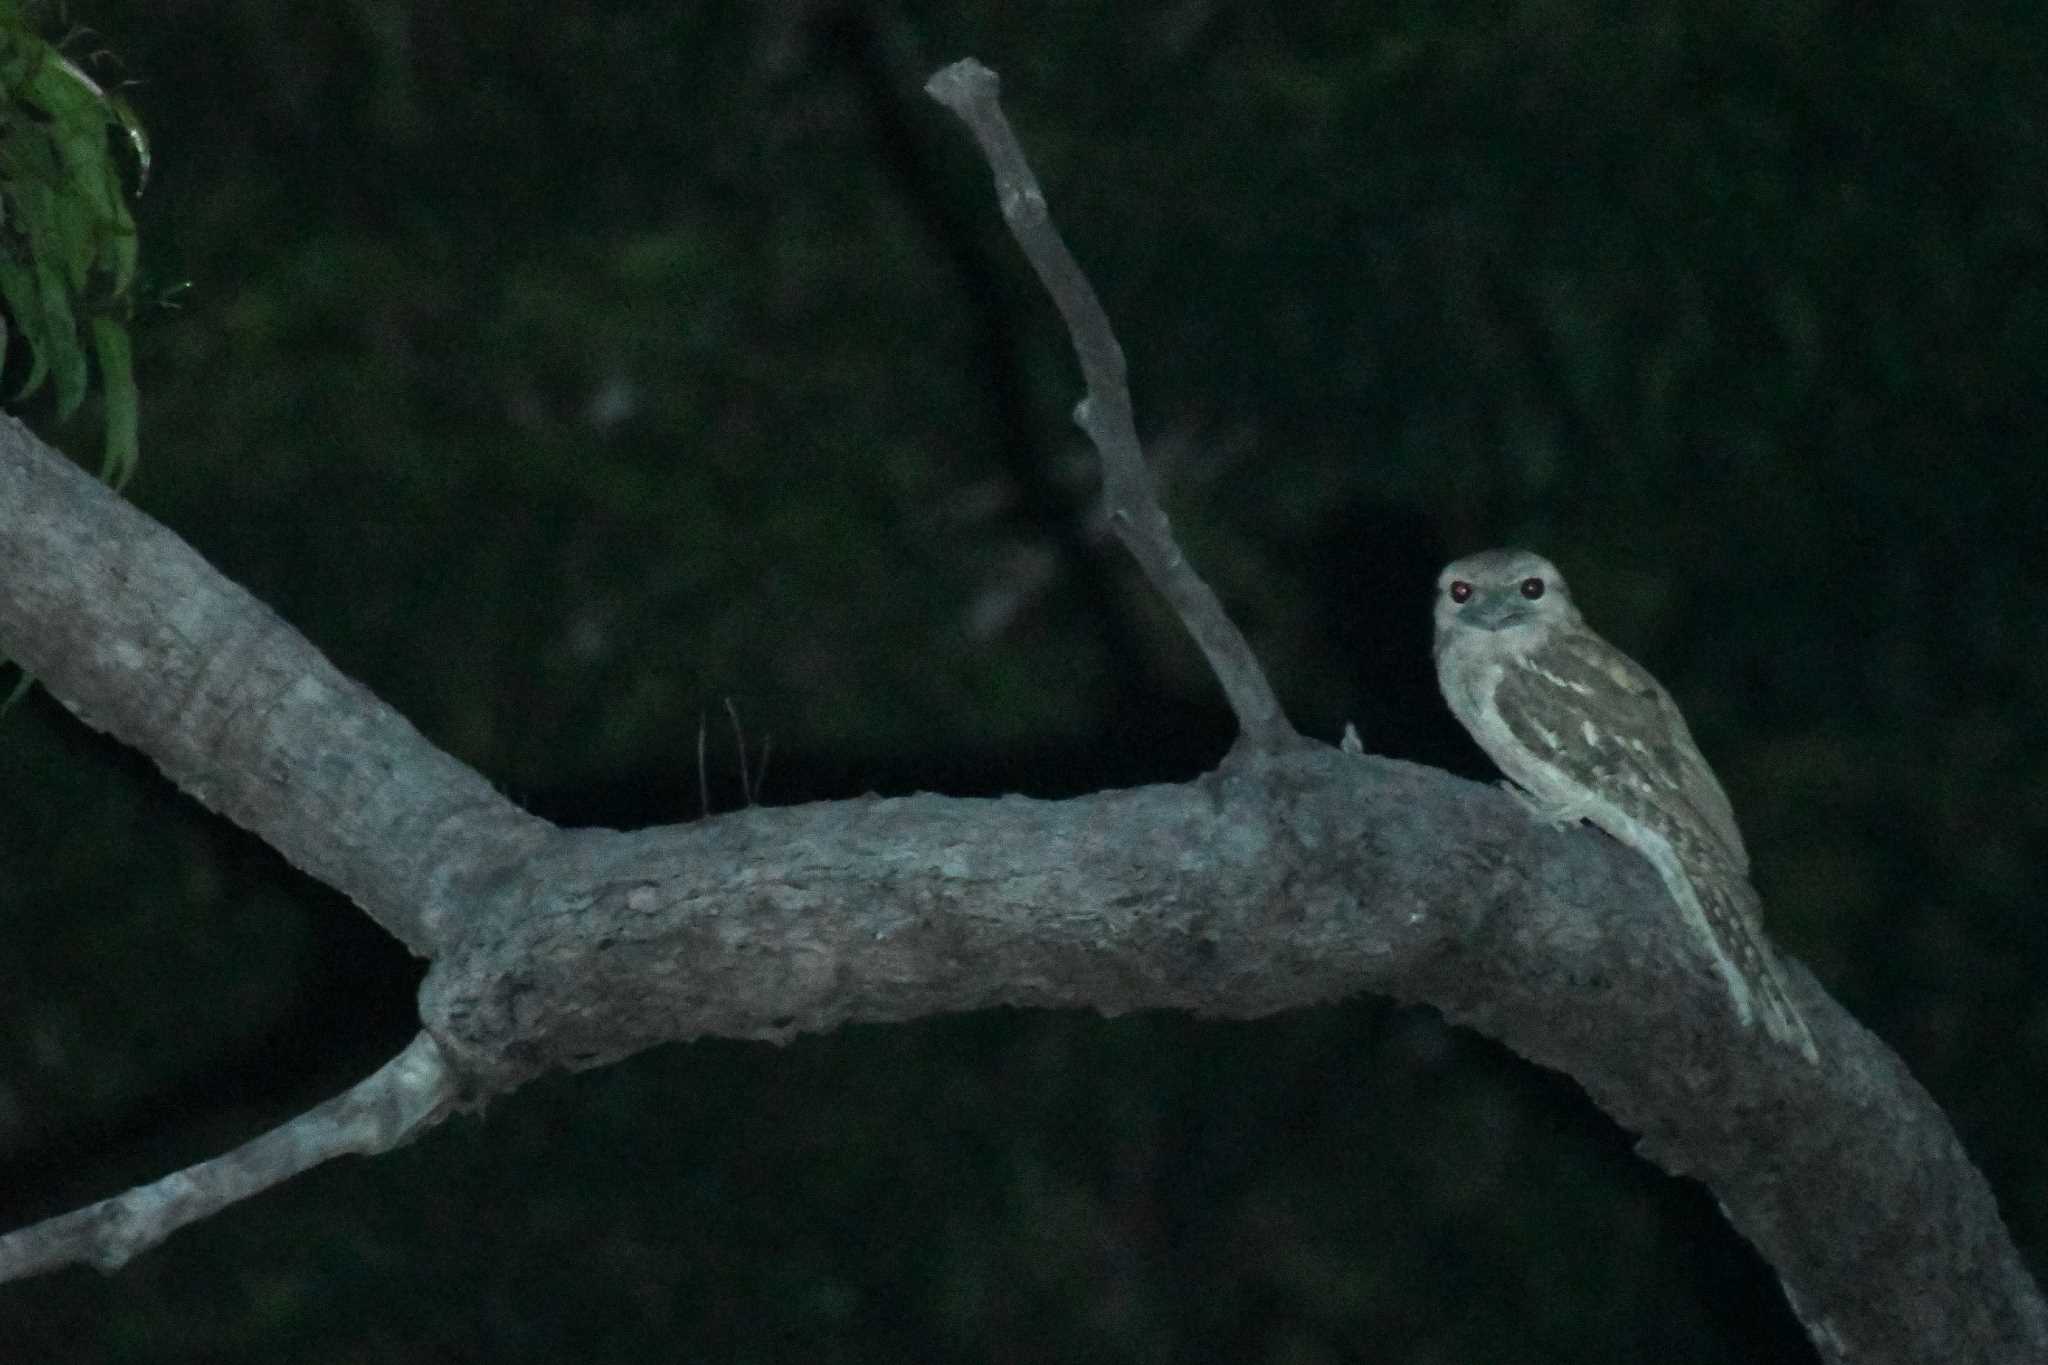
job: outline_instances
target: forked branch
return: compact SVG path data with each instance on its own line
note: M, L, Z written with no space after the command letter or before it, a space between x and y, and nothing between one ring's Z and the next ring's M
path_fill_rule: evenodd
M549 1069L595 1067L663 1041L714 1036L765 1039L998 1006L1185 1010L1243 1019L1366 991L1426 1002L1541 1064L1570 1074L1667 1169L1699 1178L1777 1271L1829 1365L1995 1365L2048 1358L2048 1309L1946 1119L1900 1061L1803 976L1794 984L1830 1062L1818 1073L1742 1028L1691 938L1640 908L1661 893L1649 865L1611 840L1520 819L1505 796L1428 769L1298 744L1244 644L1171 544L1134 438L1120 354L994 104L994 76L966 62L935 77L935 91L983 137L1010 222L1074 329L1090 391L1081 419L1102 452L1115 524L1206 651L1240 716L1244 750L1297 749L1260 766L1230 765L1200 780L1051 802L920 797L750 809L676 828L560 831L518 809L425 739L175 538L8 421L0 421L0 649L30 664L63 702L149 754L188 792L249 827L435 960L421 995L422 1037L365 1083L226 1156L0 1239L0 1282L77 1260L112 1267L192 1221L335 1155L388 1151L468 1100L506 1093Z

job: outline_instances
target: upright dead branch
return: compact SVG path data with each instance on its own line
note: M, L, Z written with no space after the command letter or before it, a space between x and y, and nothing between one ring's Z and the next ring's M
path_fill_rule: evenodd
M969 57L941 69L926 82L925 91L967 123L992 168L1002 217L1067 324L1087 388L1073 415L1102 458L1104 496L1110 523L1154 586L1165 597L1206 658L1239 722L1241 744L1255 751L1278 752L1302 742L1287 719L1251 649L1214 594L1181 553L1157 497L1135 428L1124 355L1095 293L1051 219L1043 191L999 104L997 75Z

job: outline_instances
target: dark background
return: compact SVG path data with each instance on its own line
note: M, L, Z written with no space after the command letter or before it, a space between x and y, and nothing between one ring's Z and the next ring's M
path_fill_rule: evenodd
M768 804L891 792L1067 794L1198 774L1232 734L1202 668L1091 514L1092 463L1065 416L1079 389L1064 335L1004 234L970 139L918 90L929 70L970 52L1002 72L1009 110L1130 354L1137 405L1183 543L1246 629L1300 725L1328 739L1354 719L1373 750L1490 776L1437 700L1426 654L1429 581L1451 554L1518 541L1556 558L1595 625L1666 680L1733 795L1778 936L1946 1105L2038 1271L2048 1214L2042 1115L2048 1053L2042 368L2048 337L2048 21L2039 5L1771 0L1338 5L674 4L188 1L47 11L78 61L127 92L156 137L157 169L139 209L153 297L137 326L144 462L128 492L448 749L553 819L636 827L700 814L699 731L713 810L742 801L731 705ZM539 1084L392 1157L336 1163L188 1231L111 1279L82 1268L0 1289L0 1361L743 1361L1762 1362L1811 1360L1774 1281L1694 1185L1657 1174L1574 1087L1420 1011L1365 999L1252 1023L999 1012L764 1046L701 1042ZM0 723L0 1225L58 1212L232 1146L369 1072L409 1037L418 966L360 915L39 695ZM96 464L86 419L50 433Z

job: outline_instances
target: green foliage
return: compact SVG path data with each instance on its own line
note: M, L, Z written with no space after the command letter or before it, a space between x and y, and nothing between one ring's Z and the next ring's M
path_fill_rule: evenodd
M137 264L137 237L119 143L134 160L138 194L148 172L150 153L139 119L123 100L105 91L53 45L33 31L14 3L0 3L0 297L8 314L0 329L0 361L10 340L18 336L30 349L30 370L13 397L19 401L51 383L60 419L74 414L88 393L90 362L98 362L105 433L102 476L120 485L137 463L138 404L128 334Z

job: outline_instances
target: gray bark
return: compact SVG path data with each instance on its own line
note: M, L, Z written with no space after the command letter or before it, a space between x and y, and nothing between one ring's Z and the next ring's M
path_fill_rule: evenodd
M1548 830L1501 792L1403 763L1316 749L1242 758L1199 780L1056 802L909 797L751 810L686 826L629 833L557 829L522 813L424 739L175 538L12 423L0 423L0 643L78 713L150 753L185 790L260 832L434 960L420 1003L428 1047L406 1086L383 1095L396 1119L333 1150L383 1150L448 1112L455 1097L477 1104L556 1067L591 1067L664 1041L710 1036L762 1038L997 1005L1182 1010L1245 1018L1367 991L1426 1003L1579 1082L1664 1168L1701 1179L1779 1273L1826 1360L1959 1364L2048 1359L2048 1317L1992 1202L1939 1110L1894 1055L1795 970L1793 986L1825 1056L1820 1071L1740 1026L1646 863L1595 832ZM25 1274L71 1258L119 1262L136 1247L60 1243L55 1221L0 1238L0 1271ZM367 1091L349 1112L381 1113Z

